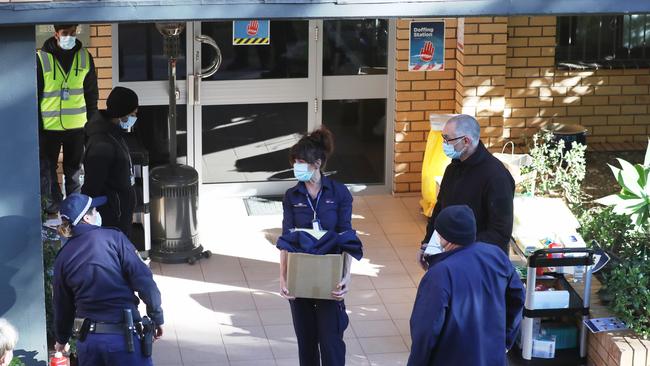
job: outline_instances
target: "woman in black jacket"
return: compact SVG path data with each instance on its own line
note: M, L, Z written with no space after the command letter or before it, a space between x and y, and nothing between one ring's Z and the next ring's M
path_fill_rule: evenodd
M133 214L136 203L136 194L134 188L134 171L128 147L123 134L135 124L138 105L138 97L133 90L122 87L115 87L107 98L107 109L98 111L85 127L87 138L85 156L83 161L85 174L82 193L92 197L105 196L109 199L107 204L98 208L102 218L102 226L106 226L119 228L125 235L130 236Z

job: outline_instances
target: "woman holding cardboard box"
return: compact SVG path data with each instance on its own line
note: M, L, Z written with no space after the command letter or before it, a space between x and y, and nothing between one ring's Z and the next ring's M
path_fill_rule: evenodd
M330 131L323 127L303 137L290 150L290 160L298 183L285 193L283 204L282 236L278 241L278 247L281 251L280 265L281 269L281 295L289 300L299 349L300 366L322 365L327 366L344 365L346 347L342 337L349 322L343 299L348 290L350 275L350 260L345 260L342 279L332 291L329 299L293 297L288 288L287 279L287 265L289 252L300 252L314 254L343 254L348 259L348 254L358 259L362 257L361 243L351 226L352 197L346 186L323 175L322 170L333 150L333 138ZM311 229L306 234L304 229Z

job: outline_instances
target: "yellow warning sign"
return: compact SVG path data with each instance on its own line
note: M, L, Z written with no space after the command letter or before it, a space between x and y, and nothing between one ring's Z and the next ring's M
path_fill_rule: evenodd
M270 39L271 38L268 37L264 38L234 38L233 40L233 44L238 45L269 45L270 43Z
M233 31L232 35L233 45L247 46L270 45L271 36L270 31L270 20L237 20L233 22Z

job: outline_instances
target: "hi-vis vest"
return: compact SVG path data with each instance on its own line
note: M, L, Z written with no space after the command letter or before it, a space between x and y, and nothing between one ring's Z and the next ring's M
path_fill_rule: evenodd
M86 106L84 95L84 80L90 69L89 55L87 49L83 48L76 52L70 70L64 70L52 54L44 51L37 52L42 68L44 85L42 98L40 102L40 107L44 130L59 131L82 128L87 121Z

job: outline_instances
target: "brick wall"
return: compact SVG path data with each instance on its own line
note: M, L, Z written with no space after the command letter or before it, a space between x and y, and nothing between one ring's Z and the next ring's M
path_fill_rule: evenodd
M482 139L491 150L498 150L506 140L513 140L522 147L526 140L546 124L554 122L580 124L589 129L588 142L596 143L645 142L650 134L650 69L574 71L556 69L555 65L556 17L480 17L465 19L465 52L456 49L456 20L447 20L446 61L448 66L446 72L408 72L408 20L398 21L397 49L394 193L420 191L421 163L429 126L427 121L429 113L466 113L476 117L482 127Z
M107 24L98 24L90 26L90 44L86 46L93 57L98 77L99 97L99 103L98 108L105 109L105 101L112 88L112 47L111 26Z
M507 33L507 17L484 17L480 18L465 18L465 41L464 54L462 58L462 66L459 70L458 87L459 94L456 112L475 116L480 124L483 141L489 146L500 144L502 139L505 99L506 51Z
M508 23L508 40L506 82L506 109L504 123L504 135L521 141L523 136L529 136L545 124L551 122L577 123L589 128L588 142L619 142L646 141L650 125L650 95L648 95L650 82L650 69L579 71L559 70L555 68L556 17L510 17Z
M429 113L454 113L456 109L456 19L447 19L445 27L445 71L408 72L409 38L409 20L399 20L397 26L396 74L395 133L394 192L413 192L420 191L422 163L428 132L430 128Z

